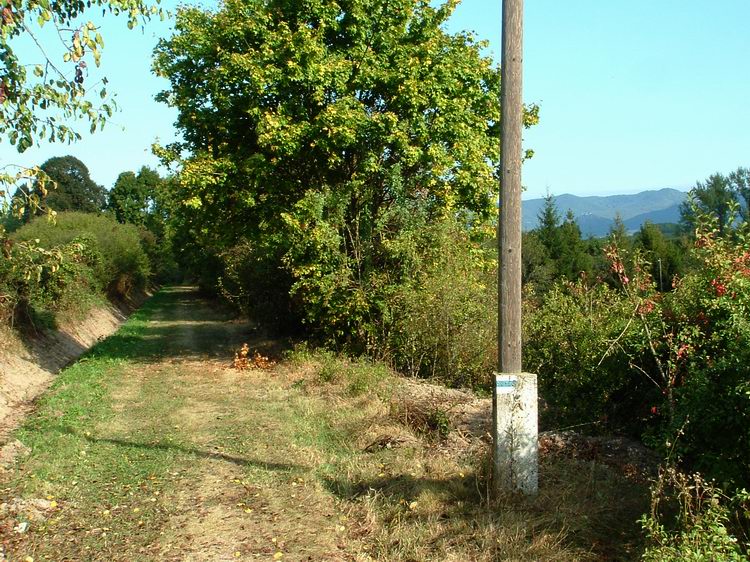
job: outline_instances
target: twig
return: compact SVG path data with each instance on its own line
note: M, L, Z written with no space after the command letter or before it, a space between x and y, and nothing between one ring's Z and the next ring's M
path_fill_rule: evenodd
M640 300L639 300L628 322L623 330L611 344L607 350L602 356L597 365L597 367L601 366L601 365L605 358L609 355L612 350L624 336L627 332L634 319L638 309L640 306Z

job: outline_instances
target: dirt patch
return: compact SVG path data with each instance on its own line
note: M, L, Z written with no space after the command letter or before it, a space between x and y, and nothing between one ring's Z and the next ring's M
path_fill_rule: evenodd
M13 465L17 459L29 454L30 449L18 440L17 439L11 441L0 447L0 473L4 470L9 470Z
M473 454L485 444L491 442L492 399L486 398L477 398L472 393L448 388L419 381L407 381L395 392L392 404L392 414L401 422L421 430L445 431L444 439L438 447L448 454L457 455ZM619 436L588 436L572 431L549 431L540 433L539 438L540 456L545 457L562 457L574 459L595 461L611 467L627 477L644 480L655 475L660 460L656 454L635 440ZM433 426L444 422L445 428Z

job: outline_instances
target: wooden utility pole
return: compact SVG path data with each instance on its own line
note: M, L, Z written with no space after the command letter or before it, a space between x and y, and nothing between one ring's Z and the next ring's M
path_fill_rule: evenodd
M522 93L522 68L523 0L503 0L502 28L501 93L501 184L499 203L500 208L499 267L500 308L499 313L499 372L504 373L521 373L521 175L523 110Z
M522 373L522 336L521 325L522 305L521 282L521 179L523 114L522 87L523 0L503 0L502 5L501 116L501 180L499 204L500 210L498 245L499 272L498 365L493 392L494 455L493 470L494 489L496 493L504 489L516 489L532 495L537 492L537 388L535 375Z

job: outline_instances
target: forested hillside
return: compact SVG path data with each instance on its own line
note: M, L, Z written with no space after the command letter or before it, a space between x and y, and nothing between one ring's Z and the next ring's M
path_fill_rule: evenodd
M595 196L583 197L567 194L553 196L555 205L564 212L572 211L584 237L605 237L619 216L629 232L637 231L644 223L649 222L656 224L667 223L678 223L680 219L680 205L687 199L687 193L674 189L663 189L652 191L646 191L630 195ZM529 199L523 202L523 230L531 230L539 226L538 216L545 203L545 198Z

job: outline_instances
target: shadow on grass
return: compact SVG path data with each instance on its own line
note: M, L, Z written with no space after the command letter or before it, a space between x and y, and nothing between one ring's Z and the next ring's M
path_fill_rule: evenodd
M152 450L161 450L181 453L187 455L213 460L222 460L236 465L242 467L252 467L281 472L290 472L300 470L305 468L299 465L288 463L269 462L245 458L216 451L207 451L195 448L186 447L179 445L159 443L140 443L121 439L99 438L85 438L92 443L106 443L124 447Z
M77 432L68 427L62 426L55 431L83 439L92 444L111 444L119 447L178 453L195 457L228 462L241 467L251 467L280 472L291 472L304 469L301 465L289 463L268 462L241 457L217 451L204 450L171 443L151 442L146 443L121 439L89 436Z
M355 500L360 497L376 492L399 504L408 504L426 492L449 501L456 501L461 500L479 503L484 499L477 486L477 481L472 477L455 477L439 479L403 475L380 477L354 482L347 479L328 476L323 478L323 485L331 493L340 499L350 501Z
M614 475L607 467L567 460L542 463L539 495L532 497L508 491L495 500L489 497L487 479L476 473L442 478L419 477L406 474L368 478L355 482L333 475L323 477L323 484L330 493L346 502L355 502L369 495L385 506L399 506L407 521L430 525L438 521L442 527L439 534L456 539L467 528L475 529L476 533L491 535L499 528L519 528L530 537L543 533L561 538L562 543L577 549L594 553L598 560L639 560L644 544L638 519L648 509L648 489L645 484L630 482ZM422 504L425 497L428 508L411 510L412 501Z

